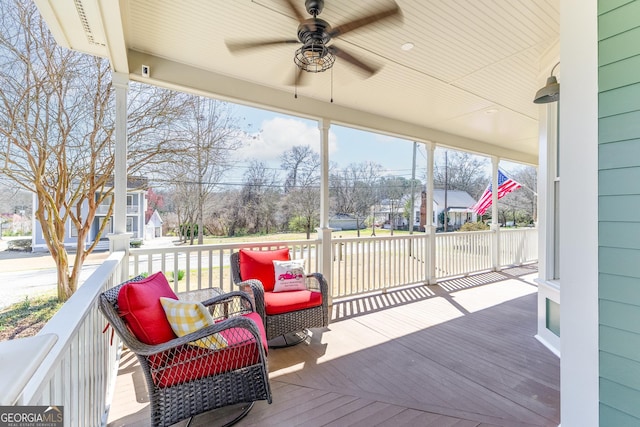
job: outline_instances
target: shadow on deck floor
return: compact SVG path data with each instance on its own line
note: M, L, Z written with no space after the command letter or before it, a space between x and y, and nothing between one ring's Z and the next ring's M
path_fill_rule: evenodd
M274 403L258 402L239 426L299 425L310 426L403 426L556 426L560 423L559 359L536 340L536 287L533 280L537 275L537 265L531 265L445 281L433 286L415 286L373 295L334 301L332 322L326 330L314 330L311 340L295 347L269 350L269 367ZM128 426L149 425L149 410L144 381L135 356L125 351L122 357L114 401L109 418L109 426ZM219 425L219 414L214 412L195 417L191 425Z

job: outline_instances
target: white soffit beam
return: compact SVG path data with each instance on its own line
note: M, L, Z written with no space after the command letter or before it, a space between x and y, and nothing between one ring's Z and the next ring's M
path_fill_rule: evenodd
M105 37L108 54L112 67L115 72L119 72L127 74L129 69L128 65L127 50L125 40L125 31L123 25L124 20L121 8L122 8L121 2L116 0L100 0L99 8L102 28Z
M106 41L101 18L97 3L93 1L81 1L73 2L69 1L35 0L36 5L40 13L45 20L56 41L60 46L92 55L102 57L107 57Z

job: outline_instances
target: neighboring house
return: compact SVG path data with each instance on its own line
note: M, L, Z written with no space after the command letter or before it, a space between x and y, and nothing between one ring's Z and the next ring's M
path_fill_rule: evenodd
M144 235L144 240L153 240L151 239L162 237L162 231L163 221L158 211L155 209L146 222L145 230Z
M393 220L393 229L402 229L408 227L408 221L405 215L405 200L392 200L386 199L381 201L380 205L376 209L376 216L377 222L382 222L381 226L385 229L391 229L391 225ZM378 220L382 217L382 221Z
M8 213L1 213L0 216L0 237L2 237L6 229L7 233L8 232L12 230L12 223L13 219L12 214Z
M353 215L347 214L339 213L341 214L336 214L329 219L329 227L336 230L355 230L365 228L364 221L365 218L360 218L356 219Z
M146 180L143 180L139 179L129 179L126 200L126 231L131 234L131 239L143 239L145 235L146 189L140 189L146 187ZM109 221L100 239L100 242L95 249L109 249L108 235L113 232L113 223L111 217L107 218L107 214L113 196L109 196L97 207L96 214L86 240L85 244L90 245L96 238L100 225L105 221ZM32 249L34 252L47 251L48 249L44 240L41 225L33 218ZM77 233L75 227L68 221L66 228L67 234L65 238L65 246L71 248L77 247ZM34 195L33 205L35 212L37 201ZM86 212L86 206L83 206L83 213Z
M441 214L446 211L449 219L448 224L448 231L458 230L465 222L475 222L478 216L473 212L471 208L477 202L467 192L455 190L446 190L446 205L445 202L445 189L434 189L433 196L433 218L432 222L438 230L443 229L444 225ZM420 220L420 229L423 231L426 223L426 191L423 191L421 199Z
M375 224L386 229L391 229L392 216L394 220L394 229L408 229L410 220L405 210L410 204L411 195L406 195L400 200L394 200L384 199L372 209L375 213ZM420 224L420 193L415 192L413 223L414 230L419 228Z
M0 237L5 233L15 235L27 235L31 234L32 225L31 220L28 215L26 215L24 210L21 210L20 213L6 213L0 214Z

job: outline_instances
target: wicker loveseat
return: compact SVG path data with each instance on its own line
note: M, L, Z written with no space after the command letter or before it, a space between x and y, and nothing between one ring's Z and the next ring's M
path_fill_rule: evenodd
M274 339L282 337L286 345L296 344L304 339L307 329L328 327L329 321L329 314L328 310L329 294L328 285L323 275L319 273L305 274L305 289L285 292L274 292L276 276L271 260L290 260L290 254L287 248L277 250L254 251L244 250L232 253L230 261L233 281L241 289L253 294L255 301L256 310L262 318L265 326L267 339L270 346L280 346L274 343ZM247 267L246 263L253 263L253 267Z
M166 342L153 344L143 342L134 333L140 325L127 320L127 313L120 307L123 303L120 292L127 282L105 291L99 298L99 307L127 348L137 356L145 377L150 400L151 426L167 426L196 415L229 405L249 403L238 419L247 414L256 400L266 400L271 404L271 393L268 379L266 338L260 317L254 312L251 300L245 293L237 291L217 296L201 303L209 312L215 323L181 337L174 336ZM144 316L158 307L154 306L143 311Z

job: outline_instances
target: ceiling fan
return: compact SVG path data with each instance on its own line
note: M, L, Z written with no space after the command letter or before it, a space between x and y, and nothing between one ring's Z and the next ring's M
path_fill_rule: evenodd
M324 0L305 0L305 7L311 18L305 18L296 7L291 0L283 0L299 22L297 33L297 39L270 39L255 41L226 41L227 49L234 54L262 47L283 44L303 44L295 51L294 62L298 68L293 84L299 85L305 72L322 72L331 68L337 58L362 71L369 77L379 71L379 66L368 64L332 43L333 39L360 28L386 18L395 17L402 18L401 10L393 0L390 7L333 27L325 20L318 18L324 7Z

